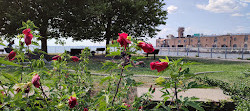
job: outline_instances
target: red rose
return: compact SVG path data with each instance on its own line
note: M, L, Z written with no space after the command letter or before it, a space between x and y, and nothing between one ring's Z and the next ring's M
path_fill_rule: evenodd
M128 34L126 33L120 33L122 34L118 33L119 37L117 40L117 42L119 42L122 48L124 45L126 51L127 44L130 44L132 42L127 39Z
M112 44L114 44L114 41L112 39Z
M4 91L1 91L1 92L4 97Z
M11 61L15 59L16 53L13 51L11 51L8 56L9 61Z
M72 56L71 59L75 62L79 61L79 58L75 56Z
M139 106L141 107L137 108L142 110L143 108L143 106Z
M156 61L158 62L151 62L150 64L151 70L153 70L157 69L158 72L162 71L168 67L168 63L166 62L160 62Z
M69 107L72 108L76 106L77 105L78 105L76 97L72 97L72 95L68 101L69 103Z
M23 32L24 36L25 35L24 39L27 46L31 44L31 41L33 37L34 36L30 33L31 29L27 29L23 30Z
M124 106L126 106L128 109L130 106L130 105L125 103Z
M32 79L32 82L35 87L39 88L40 86L40 81L39 83L40 77L37 73Z
M84 108L84 111L88 111L88 109L86 108Z
M147 53L150 53L154 52L155 49L153 48L152 44L148 44L144 42L140 42L137 46L138 46L143 49L143 51Z
M61 60L61 58L58 54L57 56L52 57L53 60Z

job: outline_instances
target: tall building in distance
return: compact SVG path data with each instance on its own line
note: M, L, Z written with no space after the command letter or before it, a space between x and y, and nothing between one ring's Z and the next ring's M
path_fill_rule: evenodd
M184 27L179 27L178 30L178 37L180 38L184 37L184 33L185 29Z
M159 47L219 47L217 48L225 47L240 48L244 48L249 49L250 47L250 41L249 36L250 38L250 33L233 34L217 35L210 35L196 34L184 36L184 32L185 28L183 27L179 27L178 30L178 37L174 37L173 35L167 35L166 38L160 38L156 40L156 46Z

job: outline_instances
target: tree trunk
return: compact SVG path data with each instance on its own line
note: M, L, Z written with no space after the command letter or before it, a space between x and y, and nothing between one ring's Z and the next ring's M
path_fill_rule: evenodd
M39 29L42 29L40 31L41 37L42 35L41 42L41 47L42 51L47 52L45 53L49 52L47 50L47 27L45 26L43 26Z
M106 39L106 55L108 53L107 48L107 47L109 44L109 43L111 36L111 21L112 17L108 17L108 18L107 22L108 20L106 31L105 37Z

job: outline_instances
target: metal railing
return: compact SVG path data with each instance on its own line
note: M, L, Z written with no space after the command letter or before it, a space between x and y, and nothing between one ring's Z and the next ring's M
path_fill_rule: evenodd
M216 48L218 47L158 47L156 48L160 49L159 55L178 56L183 56L198 57L215 58L236 59L245 59L250 58L250 50L246 48L242 48L228 47Z

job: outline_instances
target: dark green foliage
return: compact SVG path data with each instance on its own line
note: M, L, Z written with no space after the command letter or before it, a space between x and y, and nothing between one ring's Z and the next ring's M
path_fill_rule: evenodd
M118 33L122 32L126 32L137 37L148 35L150 37L156 36L156 31L160 31L156 27L161 24L165 24L166 16L167 12L162 9L164 3L160 0L155 0L151 1L145 0L110 0L106 1L100 0L53 0L54 1L48 0L0 0L0 27L1 31L0 35L6 37L4 38L12 39L16 33L16 31L21 34L21 30L18 29L22 22L23 21L31 20L39 27L39 31L41 35L42 47L43 51L47 52L47 39L53 38L58 39L62 37L71 37L75 40L83 40L88 39L94 41L100 41L107 40L107 45L112 38L118 36Z

